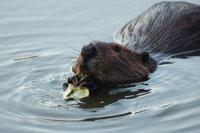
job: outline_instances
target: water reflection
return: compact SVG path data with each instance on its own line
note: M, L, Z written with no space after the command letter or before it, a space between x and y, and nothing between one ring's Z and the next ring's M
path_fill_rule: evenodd
M89 98L84 98L86 99L81 100L81 103L79 103L79 107L82 108L100 108L116 102L119 100L124 99L132 99L140 96L145 95L150 93L150 89L139 89L134 91L130 90L121 91L119 89L118 92L111 92L110 90L106 90L100 91L95 92L95 95L93 95Z

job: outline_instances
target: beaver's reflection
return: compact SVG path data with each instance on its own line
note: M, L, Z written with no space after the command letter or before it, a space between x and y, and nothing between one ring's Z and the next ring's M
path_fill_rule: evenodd
M81 100L81 103L79 103L79 107L82 108L98 108L103 107L112 103L116 102L121 99L130 99L135 98L139 96L145 95L149 93L150 93L150 89L138 89L134 91L130 90L125 90L120 88L118 92L114 90L113 92L112 89L104 89L100 91L98 91L91 95L90 98L86 98ZM122 90L124 91L121 91Z

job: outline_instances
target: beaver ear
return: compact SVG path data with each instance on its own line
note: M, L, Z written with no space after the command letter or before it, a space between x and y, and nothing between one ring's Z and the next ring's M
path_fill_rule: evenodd
M148 52L143 52L142 55L142 62L145 64L149 63L149 59L150 57Z

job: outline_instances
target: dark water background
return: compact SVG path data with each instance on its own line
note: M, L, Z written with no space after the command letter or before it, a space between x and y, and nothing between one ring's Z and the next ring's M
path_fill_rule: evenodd
M38 132L53 133L61 132L76 133L84 132L91 133L110 132L133 133L161 133L165 132L184 133L200 133L200 57L190 57L186 59L173 59L165 60L168 64L159 65L158 70L152 74L150 80L122 90L111 91L109 95L102 95L91 101L84 102L78 101L73 101L65 102L62 98L62 84L71 73L71 67L75 60L82 46L93 40L112 41L113 35L116 30L135 16L141 13L151 5L159 1L153 0L51 0L12 0L0 0L0 133L34 133ZM150 90L142 93L134 93L139 89ZM200 4L200 0L186 0L193 3Z

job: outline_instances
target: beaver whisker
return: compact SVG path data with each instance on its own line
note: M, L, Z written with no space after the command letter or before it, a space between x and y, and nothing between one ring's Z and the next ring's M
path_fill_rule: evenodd
M71 46L67 45L65 46L73 50L73 52L80 53L80 50L77 49Z
M84 34L91 42L95 40L91 38L92 37L88 35L90 34L85 33Z

